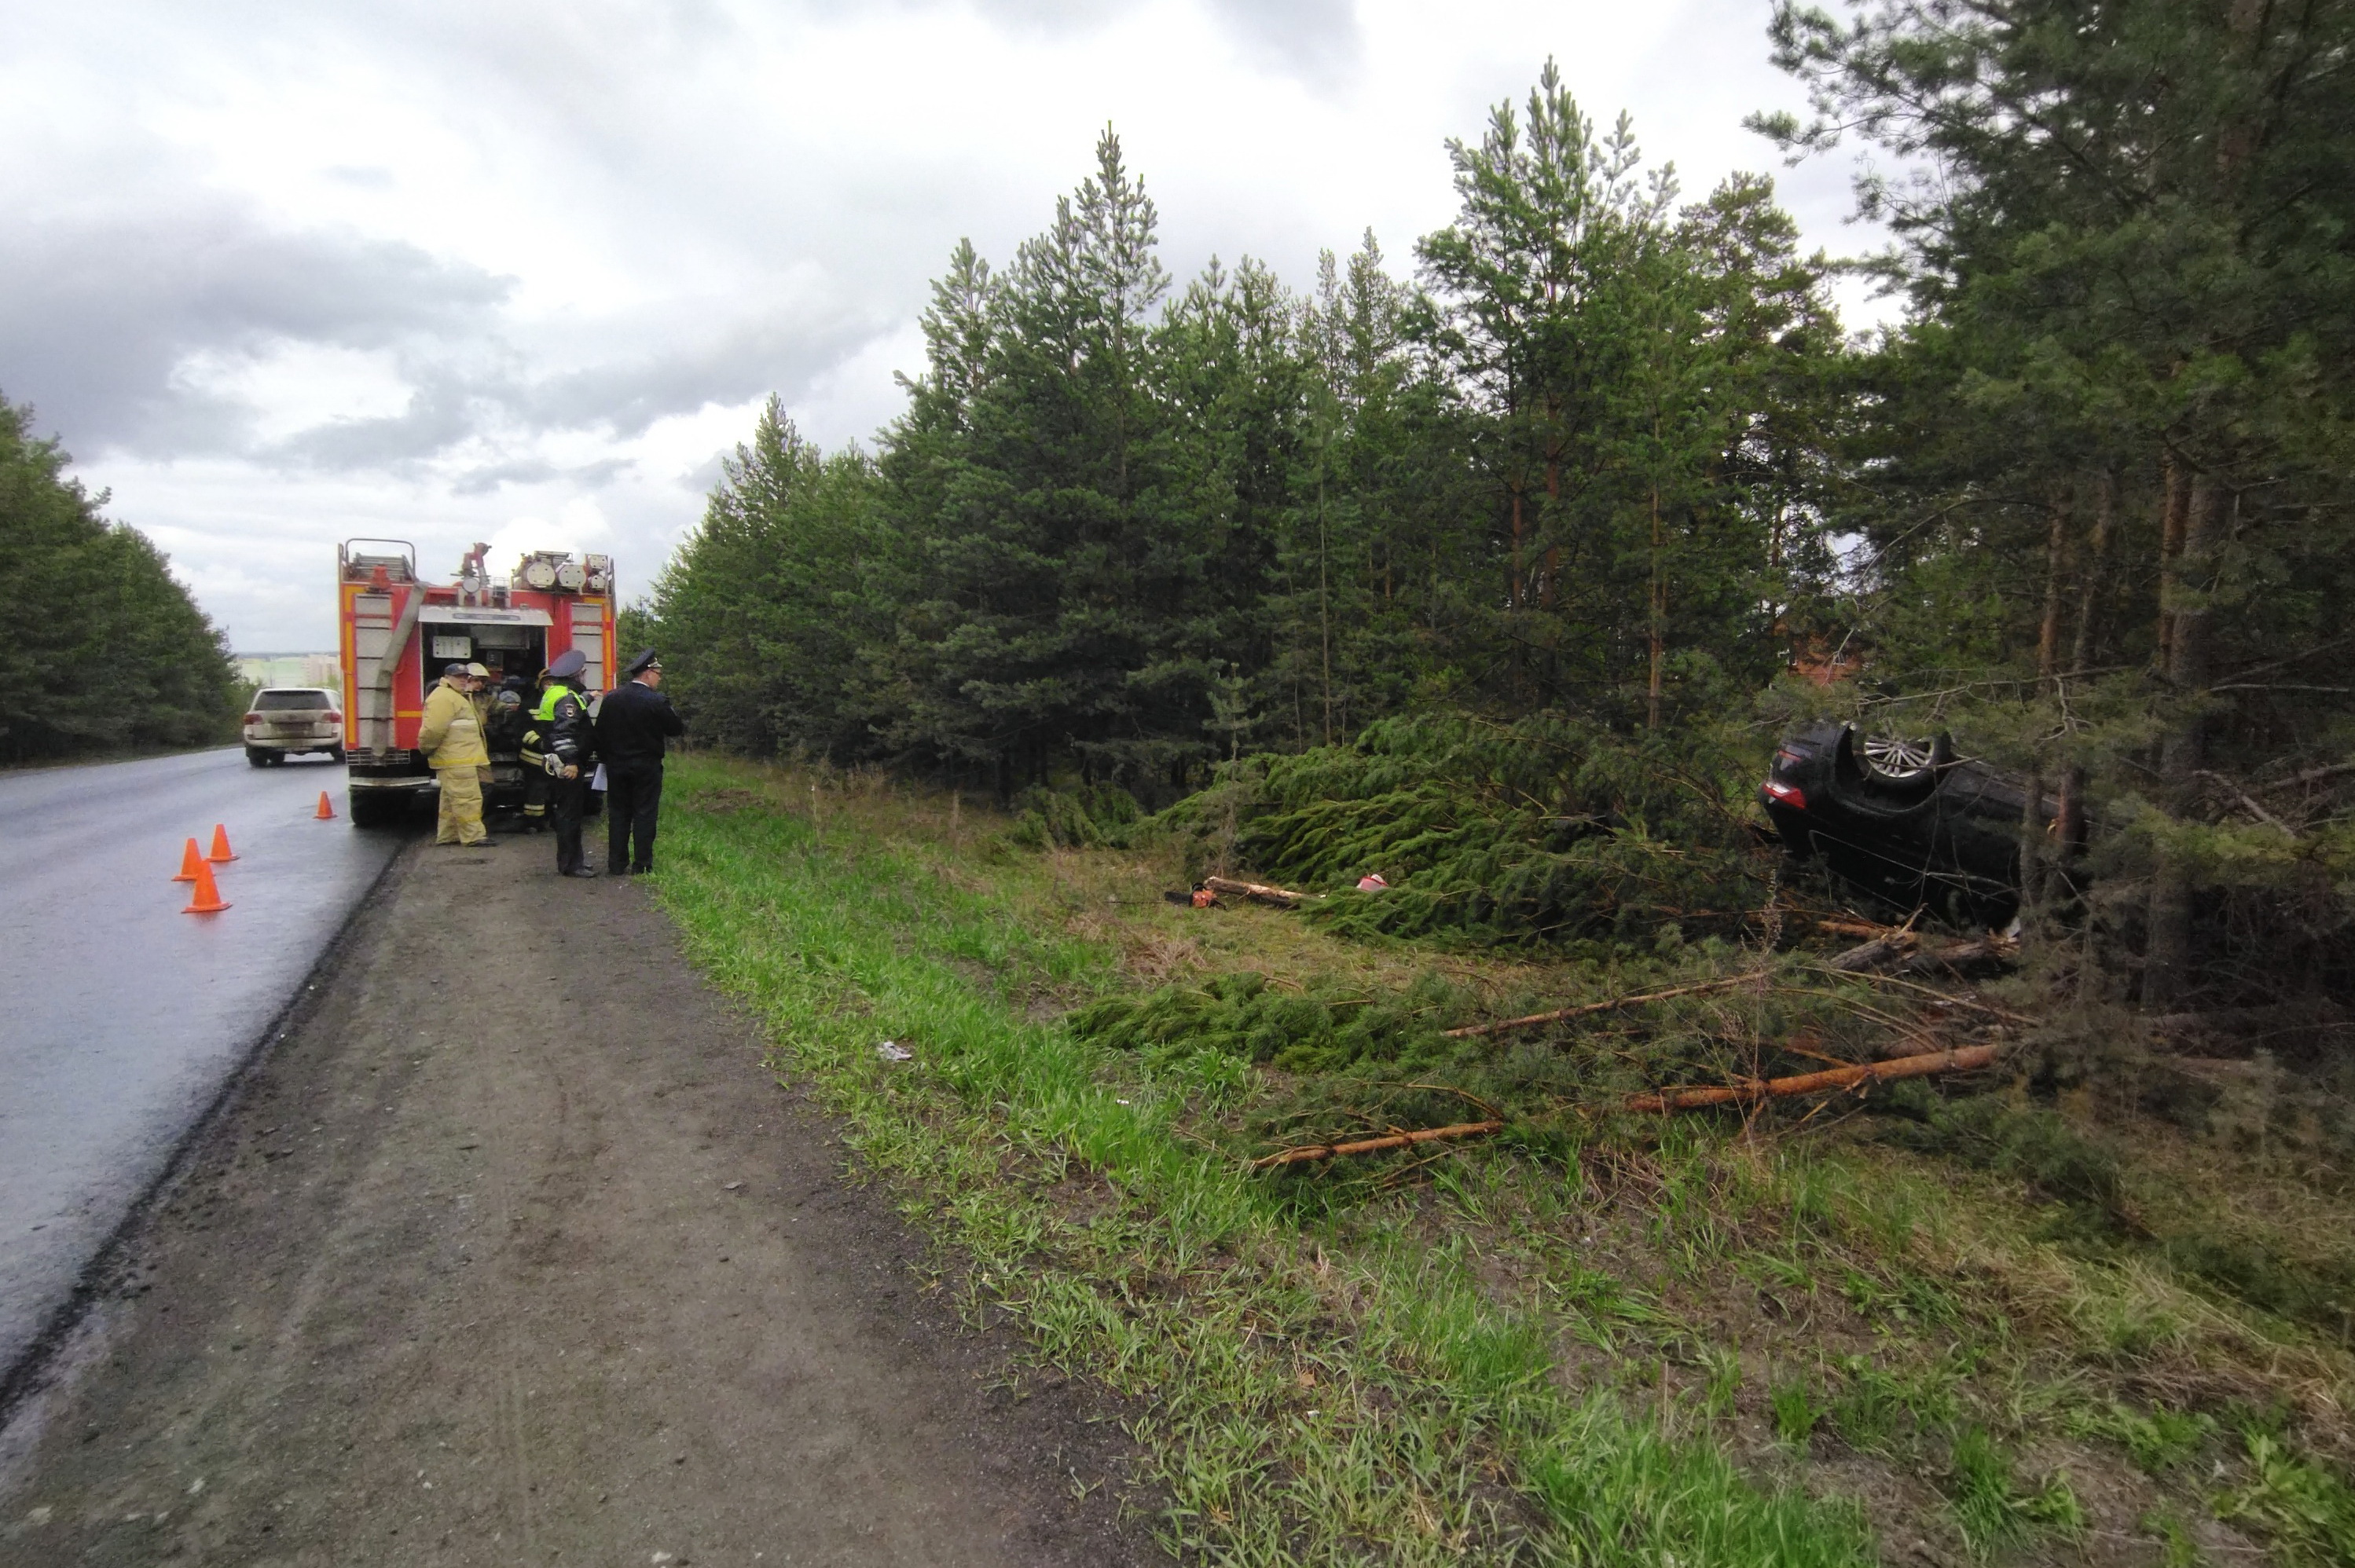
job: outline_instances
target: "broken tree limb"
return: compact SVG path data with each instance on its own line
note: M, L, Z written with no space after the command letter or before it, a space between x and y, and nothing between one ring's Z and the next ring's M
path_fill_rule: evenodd
M1873 938L1841 952L1828 961L1828 967L1840 972L1864 972L1890 965L1912 952L1918 939L1910 932L1895 931Z
M1410 1147L1420 1144L1485 1135L1500 1130L1505 1124L1501 1118L1494 1118L1332 1144L1299 1146L1252 1160L1248 1169L1261 1170Z
M1861 973L1848 974L1831 970L1821 965L1806 966L1818 974L1833 975L1837 978L1868 980L1897 986L1921 994L1932 1000L1933 1004L1962 1008L2001 1019L2005 1022L2030 1027L2037 1025L2039 1020L2015 1012L1965 997L1956 997L1920 982L1887 974Z
M1980 939L1921 948L1890 967L1892 973L1921 975L1947 972L1961 978L1977 978L2002 972L2017 962L2019 947L2018 940L1992 931Z
M2211 780L2222 788L2261 821L2295 839L2299 836L2298 832L2275 817L2236 782L2213 770L2195 769L2195 776Z
M1808 1094L1986 1066L1995 1062L2002 1047L1987 1044L1952 1049L1775 1079L1742 1081L1731 1085L1687 1088L1630 1097L1625 1104L1630 1111L1664 1111Z
M1483 1024L1464 1026L1442 1032L1444 1038L1462 1038L1481 1036L1518 1028L1535 1026L1601 1012L1756 982L1764 978L1764 970L1646 993L1636 994Z
M1218 876L1209 876L1204 879L1204 886L1215 893L1251 899L1282 907L1295 907L1310 895L1270 885L1246 882Z
M1998 972L2016 961L2019 946L2016 939L1993 931L1973 940L1929 945L1918 933L1896 927L1875 929L1856 922L1818 922L1823 928L1847 934L1870 936L1870 939L1827 959L1827 968L1841 973L1861 974L1877 971L1921 975L1945 972L1966 978Z

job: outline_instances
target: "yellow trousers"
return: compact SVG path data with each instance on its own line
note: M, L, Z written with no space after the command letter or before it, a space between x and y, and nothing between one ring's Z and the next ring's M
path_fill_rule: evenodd
M436 843L474 844L485 842L488 836L484 824L484 806L480 773L473 764L436 769L440 786L440 803Z

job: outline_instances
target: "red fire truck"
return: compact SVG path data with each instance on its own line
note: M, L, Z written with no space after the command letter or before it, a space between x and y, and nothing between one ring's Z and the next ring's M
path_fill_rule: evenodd
M612 561L604 556L538 551L524 556L505 582L493 582L485 560L489 546L478 544L464 556L455 584L426 583L417 576L415 547L403 540L347 540L339 548L337 586L350 817L357 827L390 823L438 788L417 743L426 691L450 662L478 662L491 670L495 687L509 676L521 676L527 704L535 701L534 678L558 654L576 648L588 658L582 682L597 692L614 684L614 578ZM494 746L486 802L505 805L520 798L524 776L517 754Z

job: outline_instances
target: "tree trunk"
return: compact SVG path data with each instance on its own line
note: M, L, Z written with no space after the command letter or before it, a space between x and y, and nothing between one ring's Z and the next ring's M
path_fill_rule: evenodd
M1510 546L1507 598L1508 608L1517 610L1521 607L1524 528L1522 492L1517 482L1510 490Z
M2080 678L2093 664L2097 646L2096 621L2105 581L2107 558L2117 499L2118 478L2115 469L2106 469L2100 474L2095 493L2095 509L2085 560L2081 572L2078 610L2068 668L2069 678ZM2059 853L2065 855L2083 844L2084 834L2083 797L2088 780L2083 766L2071 765L2063 776L2054 831Z
M1333 739L1333 709L1331 638L1328 578L1329 549L1327 540L1325 504L1325 480L1320 452L1317 495L1317 516L1319 556L1319 579L1318 586L1323 703L1323 744L1329 747Z
M2198 791L2198 773L2204 765L2214 567L2228 492L2211 474L2202 473L2189 481L2178 554L2163 588L2162 618L2169 660L2165 673L2172 714L2160 745L2159 784L2169 811L2179 821L2190 814ZM2190 987L2190 934L2194 893L2189 865L2179 852L2163 842L2158 853L2149 897L2142 999L2146 1010L2164 1010L2178 1001Z
M1660 722L1663 675L1665 596L1661 524L1658 490L1656 484L1650 492L1651 524L1651 577L1649 599L1648 635L1647 730L1657 731Z
M2162 678L2171 670L2173 629L2171 601L2177 588L2180 557L2190 506L2190 478L2183 463L2170 456L2164 464L2164 495L2160 550L2160 578L2157 662Z
M2043 599L2037 649L2039 698L2058 709L2058 662L2062 612L2063 565L2073 500L2065 487L2059 492L2050 508ZM2044 816L2045 778L2044 743L2039 740L2028 786L2020 827L2020 881L2024 912L2041 901L2048 851Z
M1551 610L1556 602L1560 552L1558 546L1549 545L1542 557L1540 599L1541 609ZM1546 514L1547 531L1550 535L1557 525L1561 494L1561 468L1559 453L1549 450L1546 481L1548 505Z

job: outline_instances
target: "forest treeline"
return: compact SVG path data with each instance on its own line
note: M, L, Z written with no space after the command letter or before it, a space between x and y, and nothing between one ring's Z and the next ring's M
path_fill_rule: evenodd
M56 441L32 436L32 408L0 398L0 765L54 760L125 750L182 747L232 740L239 705L233 669L221 635L169 570L167 559L142 533L102 516L105 500L66 474L68 459Z
M1714 767L1736 807L1781 723L1815 710L1957 741L2030 779L2072 824L2098 821L2090 868L2052 876L2060 839L2028 843L2030 892L2093 899L2106 983L2154 1008L2347 969L2355 904L2355 4L2204 0L2155 7L2026 0L1875 0L1841 18L1785 3L1769 28L1774 58L1808 86L1813 113L1752 122L1794 158L1860 138L1887 166L1858 193L1894 243L1863 266L1902 302L1896 325L1851 338L1828 302L1835 264L1803 251L1766 176L1739 175L1698 196L1579 108L1551 67L1476 139L1450 143L1459 213L1394 267L1369 236L1298 290L1248 259L1174 283L1158 257L1156 208L1108 130L1092 174L1001 270L960 244L923 313L927 361L874 450L818 450L772 401L652 598L676 691L702 735L746 750L913 766L1007 794L1046 780L1118 788L1156 809L1256 754L1342 747L1375 725L1384 756L1414 733L1376 722L1448 713Z

